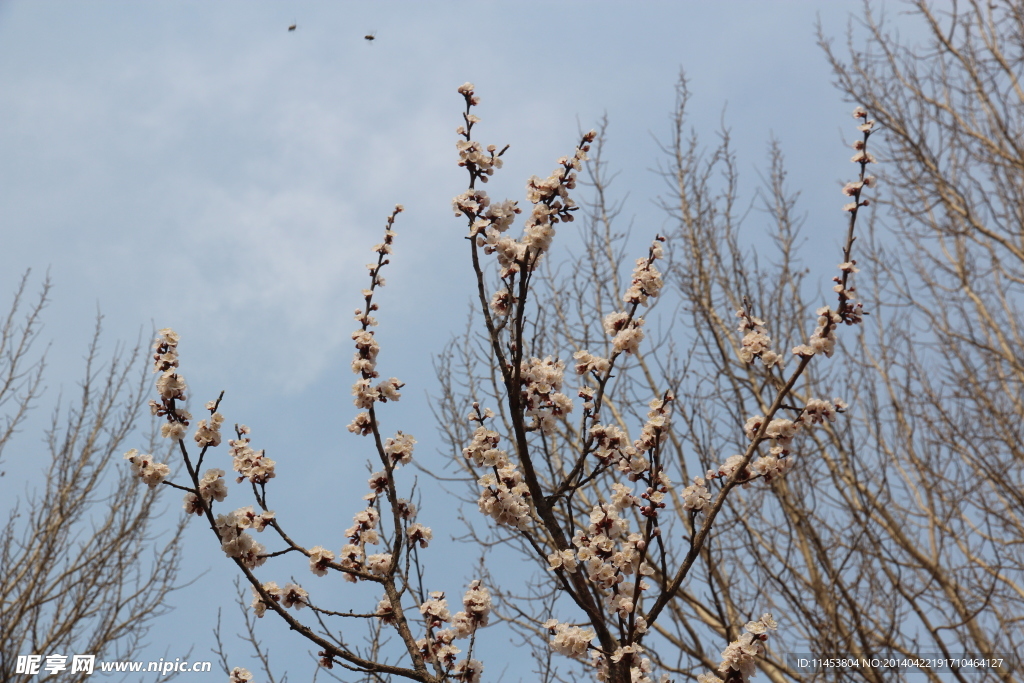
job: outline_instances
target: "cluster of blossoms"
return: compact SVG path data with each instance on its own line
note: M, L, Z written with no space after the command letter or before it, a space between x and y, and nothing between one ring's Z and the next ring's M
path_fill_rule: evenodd
M738 477L739 482L746 483L757 477L762 477L769 481L773 478L782 476L792 465L792 459L785 457L790 454L789 446L800 431L815 424L820 424L826 421L834 422L838 413L843 413L848 406L842 399L834 398L830 401L815 398L811 398L795 420L780 418L772 419L765 428L762 438L774 441L769 454L761 457L749 465ZM729 457L720 468L706 472L708 478L727 478L733 475L743 463L744 455L734 455ZM757 439L766 419L759 415L748 418L744 427L745 435L752 441ZM694 492L698 492L704 483L700 483Z
M623 620L636 611L638 597L634 589L647 590L650 586L644 581L627 581L627 577L639 573L641 577L653 574L653 569L642 559L646 545L641 533L629 533L629 521L620 513L640 503L625 485L616 482L611 502L596 505L592 508L586 532L578 529L572 540L575 550L568 548L548 554L549 569L575 573L582 567L589 581L605 593L605 604ZM647 625L643 617L636 616L637 633L646 633ZM645 496L650 498L651 488Z
M803 427L821 423L825 420L834 422L836 413L844 413L848 406L844 401L838 398L833 398L831 402L821 399L811 398L795 420L777 418L772 420L765 429L764 438L771 439L781 446L788 446L796 435ZM744 427L745 433L750 441L755 439L764 422L764 416L754 416L748 419Z
M184 393L187 387L184 378L175 371L179 364L177 347L181 337L168 327L159 331L154 346L154 372L161 373L155 384L162 401L150 400L149 404L152 414L161 417L167 416L167 422L161 426L161 435L165 438L176 440L184 438L191 415L185 409L176 407L175 401L183 401L187 398Z
M463 456L478 466L492 469L478 480L478 484L483 487L478 502L479 510L501 524L521 530L527 528L530 520L530 506L527 500L529 496L528 487L516 465L511 462L506 451L497 448L500 438L496 432L483 426L482 421L494 416L491 410L481 411L478 403L474 403L474 412L468 416L469 421L482 423L476 428L471 442L463 451Z
M735 680L729 677L730 672L739 672L742 681L746 681L756 673L755 659L764 654L763 643L768 639L768 632L776 629L778 625L770 613L765 613L759 620L750 622L745 625L745 633L728 645L722 653L722 661L718 670L730 680ZM713 674L702 674L697 677L698 683L723 683L722 679Z
M453 205L456 216L467 215L472 220L469 237L476 240L477 246L483 249L485 254L497 254L502 279L518 272L526 254L527 245L503 234L513 224L515 215L522 212L515 201L509 200L493 203L485 191L477 189L471 189L453 199ZM492 310L501 315L505 315L515 297L508 288L496 293L492 303Z
M857 106L853 112L853 117L858 120L863 120L863 123L857 126L857 130L864 133L864 139L854 142L852 146L858 152L851 158L851 162L860 164L864 166L869 163L875 163L875 159L871 154L866 151L866 138L873 132L875 121L869 119L866 111L862 106ZM863 179L866 181L871 177L871 182L864 182L869 187L871 187L874 179L871 175Z
M521 210L514 201L492 202L485 192L475 187L475 180L486 182L496 169L501 167L501 156L507 148L498 151L495 145L485 146L472 139L472 127L481 120L469 111L481 101L474 93L474 84L467 83L458 88L466 102L465 125L457 128L461 139L457 142L458 166L467 168L470 174L470 189L454 198L452 204L456 216L466 215L470 223L469 237L487 254L496 253L502 279L508 278L525 267L531 270L536 267L539 257L549 249L555 233L555 225L560 222L571 222L577 207L568 192L576 187L576 173L581 169L596 133L592 130L585 135L571 157L561 157L557 167L548 178L531 177L527 183L527 197L533 206L525 223L523 237L519 240L503 235ZM497 315L507 315L516 299L509 287L493 295L491 307Z
M523 244L537 254L542 254L549 249L555 234L554 225L561 221L572 222L576 204L569 196L568 191L576 187L576 173L581 170L583 161L587 160L587 152L596 136L596 131L589 131L583 138L572 157L563 157L558 160L558 165L545 180L533 175L527 182L527 199L534 205L524 227Z
M812 398L808 400L806 406L799 419L806 424L823 424L826 420L830 422L835 422L837 413L841 413L845 411L848 406L845 402L838 398L834 398L830 401Z
M216 529L221 540L222 549L228 557L237 558L247 567L252 569L263 564L266 559L264 546L254 540L245 530L251 528L261 533L274 517L274 513L270 511L265 511L257 515L252 507L248 506L234 511L225 515L218 515L215 521Z
M382 576L390 565L391 554L383 553L366 556L366 546L381 543L378 528L380 514L372 505L357 512L353 518L353 525L344 531L349 542L341 549L340 566L346 571L344 575L347 580L355 583L359 577L351 572L370 571L377 574L383 568ZM318 559L318 563L314 565L314 559L311 553L310 560L311 570L319 574L318 567L322 565L322 560ZM373 558L373 569L370 568L370 558ZM386 555L387 563L381 555ZM386 487L386 475L383 483ZM372 487L375 480L371 480Z
M639 350L639 346L645 337L642 328L645 322L643 318L632 318L627 312L621 311L608 314L603 321L603 327L606 333L613 338L613 348L616 353L623 353L636 354Z
M751 316L744 308L737 310L736 315L741 319L737 330L744 334L741 343L741 347L738 354L743 363L751 363L754 358L760 358L766 367L770 368L777 364L781 365L782 356L772 349L772 341L764 327L764 320Z
M634 354L638 353L640 344L644 338L642 327L645 323L643 317L634 317L634 313L638 305L650 305L649 299L657 297L663 286L661 274L653 265L656 260L663 258L662 242L666 239L659 234L651 245L648 257L637 259L630 286L623 296L623 301L632 305L631 312L621 311L610 313L603 319L603 327L606 333L613 338L612 343L615 353L624 353ZM578 366L577 371L581 374L594 369L583 362L584 368L581 372Z
M176 407L175 401L185 401L186 384L184 378L175 371L179 366L178 344L181 337L171 329L167 328L159 331L153 347L154 372L161 373L155 384L161 400L149 402L152 415L168 418L161 428L162 436L176 440L183 439L191 416L186 410ZM223 501L228 495L223 470L213 468L206 471L198 482L197 491L186 493L183 508L190 514L204 515L203 501L208 506L213 501ZM150 455L141 455L133 448L124 455L132 464L132 472L152 487L161 482L170 473L167 465L155 463ZM211 401L205 406L211 413L209 419L199 421L194 439L201 448L220 445L221 440L220 429L224 420L223 415L216 411L217 402Z
M376 402L398 401L401 396L399 391L405 384L394 378L378 383L376 387L371 386L370 379L364 377L356 382L351 390L354 397L354 405L359 408L370 408ZM358 430L353 427L358 427L363 418L360 414L348 429L354 432Z
M416 439L411 435L398 431L394 438L388 438L384 444L384 453L389 459L393 468L411 462L413 449Z
M762 456L745 468L738 478L739 482L745 484L759 476L768 481L781 476L793 466L793 460L783 456L788 453L780 446L773 446L769 455ZM739 469L745 457L737 454L729 457L717 470L710 470L706 473L708 478L729 478Z
M366 545L378 545L382 541L378 529L380 514L374 505L378 497L387 490L388 476L385 471L374 472L368 481L371 491L365 498L370 505L356 513L353 518L353 525L344 531L348 541L341 551L339 565L344 572L345 579L352 582L358 582L358 572L368 572L377 576L384 576L391 570L392 554L386 552L366 555ZM405 530L410 543L426 548L432 538L432 529L418 523L410 523ZM311 570L318 575L325 575L327 563L334 559L333 553L322 548L313 548L318 551L315 559L311 550L310 561ZM400 519L410 522L415 516L417 508L405 499L397 499L396 504Z
M706 481L703 477L695 476L692 484L686 487L681 494L684 509L691 511L700 511L710 506L711 495L706 486Z
M619 647L609 658L612 662L625 664L629 669L631 683L654 683L650 676L652 669L651 661L647 657L643 657L644 648L636 643ZM596 680L603 682L608 680L608 665L603 654L594 649L591 654L591 663L597 670ZM660 683L671 683L668 674L662 674L659 678Z
M666 240L663 236L657 235L651 247L648 258L638 258L632 276L631 285L623 296L623 300L627 303L632 304L649 305L649 298L654 298L658 296L663 285L661 273L654 267L654 261L664 257L662 243Z
M220 430L224 420L224 416L220 413L214 410L216 402L211 402L206 405L208 410L214 411L208 420L201 420L198 422L194 439L200 448L215 447L220 445L222 439Z
M169 475L170 471L168 465L161 463L157 463L153 460L153 456L148 454L139 454L138 450L134 448L125 453L124 458L130 461L132 473L138 477L151 488L155 488L158 485Z
M236 427L238 439L229 440L229 452L233 459L233 468L239 475L236 480L236 484L246 479L255 484L264 484L270 479L276 476L275 471L276 461L266 457L264 450L256 451L250 447L251 439L246 436L251 433L251 429L244 425Z
M860 271L856 266L856 259L841 263L837 266L843 275L832 277L835 284L833 290L839 294L844 303L841 307L840 318L846 325L860 324L866 314L863 310L863 302L855 301L856 288L848 283L849 276Z
M596 636L596 632L592 629L560 623L555 619L550 619L542 626L551 632L552 637L549 643L553 651L568 657L580 659L586 654L591 642Z
M309 554L309 562L311 571L318 576L326 576L328 567L333 563L335 558L334 553L318 545L310 549Z
M235 667L230 673L228 683L250 683L253 678L251 672L244 668L240 667Z
M361 374L367 378L374 378L378 376L376 369L376 360L379 350L379 345L372 330L360 329L352 333L352 338L355 342L356 352L351 366L354 373ZM357 309L357 320L361 315L361 311Z
M532 423L527 428L531 430L539 430L546 435L552 433L557 417L570 413L573 408L572 399L559 392L562 386L564 370L564 361L554 360L549 356L542 360L534 357L523 361L520 368L521 394L525 417L532 419Z
M470 584L463 598L464 610L457 613L452 618L443 592L432 592L429 599L420 606L420 611L424 618L427 629L427 637L418 640L417 645L425 658L439 662L446 669L453 667L454 679L470 682L479 682L484 666L477 660L466 659L456 662L456 656L462 651L452 643L457 639L469 638L480 628L488 624L492 603L491 595L478 579ZM390 602L386 597L378 605L377 615L385 624L389 613L393 613ZM450 624L449 628L441 628L446 624Z
M477 503L480 511L489 516L499 524L522 530L528 527L530 520L530 506L527 500L529 493L528 487L516 465L506 459L503 465L494 467L494 472L485 474L477 482L483 489Z
M618 469L627 475L632 482L645 476L651 469L651 461L645 456L667 438L668 416L670 409L670 403L674 401L673 395L669 393L663 398L653 399L649 405L648 419L641 430L640 438L630 442L625 431L615 425L594 423L590 428L589 435L593 442L592 453L606 465L617 464ZM664 472L658 472L658 483L666 487L670 485Z
M576 361L575 370L577 374L582 375L589 373L595 373L599 376L605 375L610 368L610 361L605 358L592 355L589 351L581 350L574 353L574 360Z
M481 143L470 140L460 140L456 143L459 156L458 166L470 168L483 182L487 182L487 178L493 174L495 170L501 168L503 162L497 153L496 145L489 145L485 148ZM466 136L467 130L464 126L459 126L456 131L461 135ZM479 122L479 118L474 115L468 115L472 125Z
M199 481L198 492L199 496L192 492L187 493L184 498L184 509L191 514L202 515L204 513L200 498L209 506L212 500L223 501L227 495L227 490L224 478L225 472L217 467L207 470Z
M597 634L592 629L561 623L554 619L549 619L542 627L548 629L551 636L549 643L552 650L567 657L583 660L590 649L590 663L596 670L596 681L608 681L608 663L604 654L596 649L591 650L590 644ZM633 683L654 683L649 675L653 669L650 660L642 655L645 651L639 644L630 644L616 649L608 658L615 663L622 663L629 667L630 679ZM668 676L663 674L660 678L661 683L668 683Z
M826 357L832 357L836 341L835 330L838 323L842 321L842 316L826 305L815 312L818 316L817 325L807 344L798 345L792 349L792 354L803 357L809 357L819 353L824 353Z
M274 602L279 604L286 608L293 608L300 609L308 604L308 593L299 585L290 582L282 588L275 582L267 582L262 584L262 588ZM254 586L251 588L253 595L251 606L254 610L257 617L262 618L269 606Z

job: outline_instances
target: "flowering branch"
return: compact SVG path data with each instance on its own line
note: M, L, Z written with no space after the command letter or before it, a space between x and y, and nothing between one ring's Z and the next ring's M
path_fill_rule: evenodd
M379 346L371 328L378 323L370 314L378 309L373 296L386 283L380 273L393 249L395 216L403 210L399 205L389 216L383 242L375 246L376 261L367 265L371 285L362 291L365 306L354 313L360 327L351 335L357 349L351 367L358 377L352 391L356 407L363 409L347 428L352 433L371 437L382 469L370 476L365 508L356 513L353 525L344 532L347 542L338 556L320 544L308 549L296 542L267 504L267 483L276 477L276 462L252 447L249 427L235 425L236 439L228 441L238 484L247 479L259 508L243 507L226 514L214 515L214 506L229 495L222 469L209 469L199 476L208 449L220 446L223 415L218 411L224 395L205 405L211 415L197 424L194 439L201 450L193 461L184 440L192 416L177 405L185 400L186 382L178 372L178 334L162 329L154 347L154 371L160 373L157 383L160 400L149 403L154 414L166 419L160 433L177 442L191 487L167 481L171 468L131 449L126 455L135 474L151 487L163 484L186 491L184 507L188 513L205 516L222 547L251 585L255 617L262 618L269 609L319 649L320 665L330 669L336 664L349 670L378 675L392 675L427 683L447 681L478 681L484 666L472 657L476 630L487 625L491 597L478 581L471 584L464 599L465 610L450 616L442 593L434 592L428 597L409 580L414 547L426 548L432 537L431 529L415 521L416 507L397 493L396 470L411 461L415 438L400 431L387 439L381 434L376 404L400 400L403 384L395 377L375 384ZM273 581L262 581L253 573L269 559L296 552L308 558L311 573L321 577L337 571L349 582L365 581L381 585L384 595L373 612L339 611L317 606L303 587L291 581L282 587ZM330 634L324 618L351 618L376 621L375 640L384 625L397 630L410 666L391 665L377 656L363 657ZM272 527L285 547L270 552L248 534L249 529L259 532ZM289 613L309 606L323 632L319 634ZM380 533L382 503L390 509L390 534ZM455 639L470 639L467 657L458 661ZM238 667L229 674L232 681L251 681L251 673ZM419 611L425 636L417 640L411 615ZM416 609L410 610L402 602L407 593L417 599ZM386 552L368 553L369 546L383 544ZM423 578L417 558L415 572Z
M857 145L860 179L843 190L855 199L837 284L838 307L818 309L818 325L808 342L792 350L800 359L788 378L781 379L765 416L750 418L744 428L750 441L745 451L687 487L678 497L694 522L701 511L704 520L690 537L688 551L671 574L658 515L673 487L662 460L661 445L667 436L674 394L669 390L653 401L639 439L631 442L622 426L601 420L607 388L620 359L639 355L645 321L637 312L659 294L663 283L654 262L663 257L661 235L655 239L646 258L639 259L630 286L623 297L626 309L606 315L602 327L611 340L609 357L596 356L584 347L573 353L577 372L582 378L583 416L568 469L551 468L549 479L542 479L534 463L539 455L552 462L548 440L574 407L562 392L564 363L551 356L526 358L526 311L533 272L550 246L558 220L571 220L575 204L567 193L596 133L585 134L572 160L565 158L546 181L531 177L526 189L534 208L519 240L505 235L519 209L515 202L493 203L474 181L488 179L501 164L493 145L486 148L471 139L472 128L480 119L470 112L480 102L471 83L459 88L466 102L465 125L458 128L460 164L469 171L470 189L453 200L456 216L466 216L481 313L503 388L503 414L507 419L516 458L500 448L500 434L485 425L495 414L475 400L469 421L478 424L463 454L470 466L488 471L480 479L480 510L519 536L550 567L562 592L585 614L588 628L549 620L542 625L552 634L552 649L579 660L588 654L602 681L649 681L650 663L643 655L642 639L678 591L706 543L717 516L734 487L782 476L792 463L788 447L800 429L829 420L846 409L844 401L812 399L798 409L787 401L814 354L833 355L836 324L861 322L863 312L848 278L856 269L851 257L857 208L867 205L860 192L875 181L863 171L873 158L865 151L871 123L859 126L865 137ZM762 320L753 316L747 303L740 311L741 361L759 359L769 369L783 365ZM597 480L613 470L647 487L638 495L625 483L616 482L606 494L609 502L586 503L595 492L604 501ZM489 297L480 252L497 255L499 286ZM651 589L644 576L661 575L660 592L645 610L642 596ZM578 524L575 516L583 511L577 503L590 506L589 523ZM772 441L771 452L751 463L764 441ZM641 532L630 534L627 514L641 521ZM707 488L707 479L723 480L715 497ZM797 412L793 420L777 417L783 408Z

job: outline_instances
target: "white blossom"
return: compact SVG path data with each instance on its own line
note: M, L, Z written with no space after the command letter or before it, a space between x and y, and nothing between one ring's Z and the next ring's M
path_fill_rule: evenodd
M595 638L596 634L594 630L560 623L555 619L551 619L542 626L553 632L553 636L549 642L553 650L568 657L579 658L586 654L590 642Z
M309 562L311 571L318 576L326 576L328 566L334 559L334 554L321 546L315 546L309 552Z
M384 453L390 458L392 465L396 467L411 462L412 458L413 447L416 442L412 435L405 434L400 431L392 438L388 438L384 444Z
M203 420L199 421L194 438L197 443L200 447L215 447L221 444L221 438L220 429L225 417L220 412L215 412L210 416L209 420Z
M710 505L711 495L706 486L706 480L696 475L693 479L694 483L685 488L681 494L684 509L694 511L699 511L704 509Z
M162 482L170 473L168 465L155 462L152 455L146 454L141 454L135 449L131 449L124 455L124 459L130 460L132 473L138 477L151 488L154 488Z
M229 683L248 683L252 681L253 675L246 669L239 667L235 667L231 672L229 676Z

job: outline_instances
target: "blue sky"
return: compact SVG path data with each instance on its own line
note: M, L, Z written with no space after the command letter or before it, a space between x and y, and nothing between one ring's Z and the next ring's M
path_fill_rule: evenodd
M380 300L381 371L407 382L402 403L385 407L385 429L415 433L420 461L441 468L427 395L435 389L430 359L464 323L469 294L462 223L451 214L450 199L465 188L465 174L455 166L455 128L460 122L459 84L472 80L482 100L479 140L510 146L505 167L488 188L492 196L522 198L526 177L544 175L604 113L610 120L607 156L641 242L663 228L664 218L652 203L663 187L656 174L657 138L666 139L678 70L686 69L693 94L690 122L710 146L722 120L731 128L747 201L752 197L771 134L780 139L812 238L805 260L835 262L842 221L837 183L849 176L850 108L835 91L814 33L818 16L827 34L844 41L847 16L860 2L458 2L436 3L216 2L0 2L0 291L6 299L27 267L36 284L48 269L55 284L44 337L52 342L48 401L74 386L97 307L104 315L106 348L168 326L181 333L182 370L198 403L225 389L226 420L250 424L256 448L266 448L279 464L279 515L311 526L308 545L338 546L364 487L365 444L343 429L355 412L349 397L352 318L371 254L390 208L402 202L396 250ZM174 599L177 609L151 633L153 657L195 647L193 658L205 658L211 625L219 603L230 613L231 568L207 530L194 527L184 573L201 578ZM27 457L8 456L6 486L37 476L42 443L28 431L19 442ZM437 495L424 500L422 521L442 537L458 531L454 507ZM459 595L470 570L458 546L435 551L450 594ZM503 680L519 679L514 663ZM502 670L498 652L488 672ZM176 516L178 495L167 502Z

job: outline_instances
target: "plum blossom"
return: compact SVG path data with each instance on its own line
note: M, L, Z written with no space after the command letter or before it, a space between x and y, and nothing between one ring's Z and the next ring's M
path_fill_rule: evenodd
M287 583L281 591L281 603L284 607L289 608L301 609L308 604L308 594L300 585L293 583Z
M489 473L480 478L478 482L484 488L478 500L479 509L500 524L522 530L528 527L530 519L530 507L526 499L529 494L528 487L514 463L509 463L497 469L497 473Z
M411 544L418 544L420 548L426 548L432 538L432 529L419 523L414 523L407 528L407 535Z
M229 453L233 459L233 468L239 475L236 480L236 484L246 479L255 484L263 484L276 476L275 469L277 462L265 456L265 451L255 451L250 447L251 439L240 435L238 439L228 441L229 447ZM247 427L244 431L239 427L239 434L250 433Z
M154 488L162 482L170 473L168 465L154 462L152 455L146 454L141 454L134 448L125 453L124 458L130 461L132 473L138 477L151 488Z
M264 511L257 514L252 506L247 506L233 511L234 523L241 529L251 528L261 533L266 527L275 517L274 511Z
M321 546L316 546L309 551L309 559L311 571L318 576L325 576L329 565L334 559L334 554Z
M596 356L585 350L581 350L574 353L573 357L576 362L575 370L577 374L582 375L593 372L602 375L608 372L610 367L610 363L608 359Z
M207 470L199 482L198 492L201 497L208 503L212 500L223 501L227 495L227 489L223 478L225 473L222 469L212 468Z
M251 605L257 617L262 618L269 606L255 586L250 586L253 595L253 599ZM276 582L266 582L261 584L262 589L267 593L275 603L279 602L281 590Z
M228 557L236 558L251 569L262 565L267 558L263 555L266 549L243 530L250 527L252 519L248 513L252 512L251 508L243 508L224 515L218 515L215 521L215 526L221 541L222 549Z
M429 599L419 606L420 612L425 617L428 627L432 628L436 628L449 621L451 616L443 592L432 592Z
M229 676L229 683L248 683L253 680L253 675L246 669L239 667L235 667L231 672Z
M685 488L681 494L683 502L684 509L692 511L701 511L710 505L711 495L706 486L706 480L696 475L693 479L694 483Z
M201 448L220 446L221 440L220 429L225 417L219 412L214 412L208 420L200 420L197 427L194 439Z
M463 457L473 461L476 466L496 467L504 467L508 462L507 453L497 448L500 438L498 433L481 426L475 430L472 441L463 451Z
M641 328L645 322L643 318L634 318L625 326L616 333L613 339L613 347L616 352L623 352L631 354L636 354L639 350L639 344L644 340L644 333Z
M634 304L649 305L649 298L657 297L663 285L661 273L654 267L654 261L662 256L661 242L665 239L659 235L651 248L649 256L637 259L630 286L623 296L623 302Z
M475 659L468 660L464 659L457 662L451 673L452 678L467 683L480 683L482 674L484 667L482 663Z
M764 477L766 481L771 481L773 478L780 477L793 466L793 459L786 457L781 458L772 453L771 455L763 456L751 464L750 469L757 475Z
M478 628L486 626L489 620L489 616L492 606L492 599L489 593L480 580L473 580L463 597L464 610L457 613L451 620L453 630L456 638L466 638L473 634Z
M382 624L394 624L396 617L395 611L389 598L386 594L378 603L377 608L374 615L379 619Z
M347 427L348 431L359 435L366 436L373 433L373 423L368 412L360 412Z
M718 671L723 674L728 675L730 671L738 671L745 681L756 673L756 658L764 654L763 642L768 639L767 631L777 629L777 624L770 613L766 613L757 621L748 622L745 627L746 632L736 640L729 644L722 654L722 661Z
M729 478L740 469L744 459L743 455L736 454L729 457L721 467L716 471L713 470L708 472L708 478L716 477ZM737 478L737 481L744 482L750 479L752 475L749 469L744 468Z
M356 544L350 543L343 546L339 560L339 564L342 569L347 570L344 574L345 579L350 582L354 583L358 581L358 577L351 572L359 572L365 569L363 564L364 554L362 547Z
M751 316L746 309L741 308L735 313L741 320L737 330L744 333L738 354L740 359L745 363L751 363L754 358L760 358L766 367L770 368L777 364L781 365L782 357L772 349L772 341L765 329L765 322L759 318Z
M167 370L157 379L156 386L158 391L162 398L169 400L185 400L184 392L187 387L184 378L176 373L172 370Z
M839 398L835 398L831 401L814 398L812 398L807 401L806 407L800 417L801 422L809 424L820 424L826 421L835 422L837 413L841 413L848 407L846 403Z
M375 575L382 576L386 575L392 564L392 555L389 553L380 553L371 555L366 558L366 569Z
M578 567L575 552L571 549L565 549L548 555L549 570L563 569L570 573L575 573Z
M521 365L520 375L521 381L521 393L525 416L532 419L531 429L538 429L549 435L554 428L557 417L568 414L573 408L572 400L560 392L562 386L564 370L564 363L549 356L542 360L534 357L524 360Z
M167 422L161 425L161 436L175 441L183 439L186 433L186 427L187 425L177 421L170 422Z
M344 531L345 536L349 538L352 543L365 544L375 544L379 542L377 527L379 520L379 514L376 508L372 507L366 507L355 514L353 518L354 524Z
M549 642L553 650L568 657L579 658L586 654L590 642L595 638L596 634L593 629L586 629L576 626L560 623L555 619L550 619L542 626L551 632L553 636Z
M408 464L412 459L413 446L416 442L412 435L404 434L400 430L395 437L387 439L384 444L384 451L391 461L392 467L397 467L404 464Z

